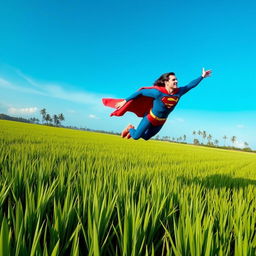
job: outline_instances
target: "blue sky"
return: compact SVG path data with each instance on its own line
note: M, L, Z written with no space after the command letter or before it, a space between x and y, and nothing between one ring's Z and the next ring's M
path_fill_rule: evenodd
M142 86L150 86L164 72L175 71L180 86L184 85L200 75L202 67L213 69L213 75L205 80L196 88L185 95L160 132L160 136L178 137L184 134L192 140L192 130L205 130L221 143L224 135L237 137L237 146L242 146L245 140L252 148L256 148L255 130L256 126L256 105L255 101L256 83L255 61L256 57L256 28L255 24L256 8L256 1L179 1L151 1L141 0L119 1L115 0L89 1L17 1L13 0L3 3L0 10L0 113L26 117L40 117L39 110L45 108L50 114L63 113L66 119L65 125L120 131L130 122L136 125L141 120L132 114L121 117L108 117L112 110L101 105L101 97L125 98Z

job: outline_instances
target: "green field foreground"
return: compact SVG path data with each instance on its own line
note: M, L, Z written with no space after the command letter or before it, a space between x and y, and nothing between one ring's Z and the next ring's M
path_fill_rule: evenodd
M0 120L0 255L119 255L123 256L166 255L240 255L256 255L256 154L156 141L143 141L123 140L118 136Z

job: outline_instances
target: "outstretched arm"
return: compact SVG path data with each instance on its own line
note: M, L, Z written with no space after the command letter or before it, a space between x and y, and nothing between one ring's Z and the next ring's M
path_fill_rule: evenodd
M202 70L202 75L196 79L192 81L187 85L183 87L180 87L181 93L182 95L189 91L190 90L198 85L203 79L208 77L210 76L212 72L211 70L207 70L205 71L204 67Z
M126 103L127 102L140 96L144 96L148 97L155 98L159 95L160 92L158 90L154 89L144 89L140 90L134 93L130 96L124 100L119 102L114 106L118 109L119 109L123 107Z

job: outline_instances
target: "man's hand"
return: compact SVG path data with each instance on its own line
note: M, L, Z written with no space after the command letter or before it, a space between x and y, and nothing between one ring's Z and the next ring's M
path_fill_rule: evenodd
M126 103L126 100L122 100L124 101L121 101L117 103L116 102L115 108L118 109L122 108Z
M202 70L202 77L205 78L210 76L212 72L211 70L207 70L205 71L204 67Z

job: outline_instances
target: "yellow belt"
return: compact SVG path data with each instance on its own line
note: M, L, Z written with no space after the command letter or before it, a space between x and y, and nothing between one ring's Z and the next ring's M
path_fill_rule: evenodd
M154 115L152 111L152 108L150 111L150 115L155 119L159 121L164 121L168 118L160 118Z

